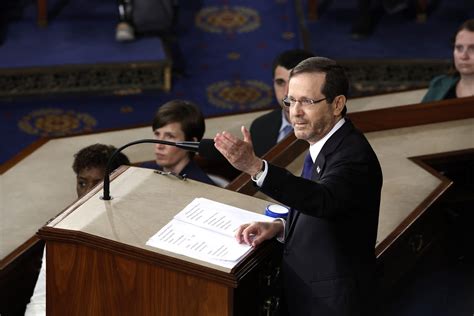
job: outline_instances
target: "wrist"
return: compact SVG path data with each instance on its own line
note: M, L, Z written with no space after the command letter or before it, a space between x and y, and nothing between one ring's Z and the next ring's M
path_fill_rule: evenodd
M260 174L263 172L265 166L263 160L261 159L257 159L255 163L253 164L251 170L250 168L248 174L251 175L252 179L254 179Z
M275 219L272 223L273 223L274 235L276 238L281 239L284 237L284 220L280 218L279 219Z

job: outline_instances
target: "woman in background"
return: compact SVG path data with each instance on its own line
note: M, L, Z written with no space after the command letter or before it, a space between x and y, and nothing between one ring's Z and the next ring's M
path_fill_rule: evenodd
M76 175L76 191L79 199L83 196L99 183L103 181L106 167L109 159L116 149L113 145L95 144L86 147L77 152L74 156L74 160L72 168ZM130 165L130 162L127 156L120 152L119 152L112 163L111 170L114 170L122 165Z
M201 141L205 131L205 123L203 115L199 107L191 101L183 100L171 100L160 107L156 113L152 123L152 130L157 140L176 142L183 141ZM172 146L160 144L155 144L155 163L151 165L147 164L140 165L143 167L157 168L164 171L179 175L208 184L215 185L213 181L198 165L194 159L194 153L189 151Z
M452 74L448 74L435 77L430 83L429 88L425 96L423 97L422 102L430 102L453 98L458 98L474 96L474 19L469 19L461 25L455 36L453 53L454 65L455 68Z

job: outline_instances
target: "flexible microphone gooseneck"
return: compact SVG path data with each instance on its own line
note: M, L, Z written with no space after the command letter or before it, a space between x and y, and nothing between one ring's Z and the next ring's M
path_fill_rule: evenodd
M106 165L104 178L103 185L103 196L100 198L103 200L111 200L112 198L110 195L110 179L111 165L117 154L127 147L137 144L146 143L151 143L168 145L173 146L189 151L197 152L201 156L202 156L211 160L218 160L225 159L220 153L214 146L214 140L210 139L203 139L199 142L191 141L185 141L173 142L161 140L153 139L143 139L128 143L115 150L110 157Z

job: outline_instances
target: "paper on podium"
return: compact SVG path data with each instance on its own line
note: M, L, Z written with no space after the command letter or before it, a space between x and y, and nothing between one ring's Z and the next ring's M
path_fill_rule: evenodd
M253 247L245 244L239 244L235 239L234 234L240 225L254 221L273 221L273 218L263 215L204 198L196 198L181 211L175 215L173 219L147 241L147 245L194 258L217 265L229 268L234 267L244 255L248 253Z

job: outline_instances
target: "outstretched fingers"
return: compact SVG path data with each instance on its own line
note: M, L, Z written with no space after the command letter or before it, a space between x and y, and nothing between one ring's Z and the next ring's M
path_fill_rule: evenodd
M251 136L250 132L244 127L246 126L242 126L241 129L241 130L243 137L244 141L253 145L252 143Z
M216 135L214 139L215 147L227 158L228 158L235 148L240 140L235 137L231 134L225 131L224 132L218 133Z

